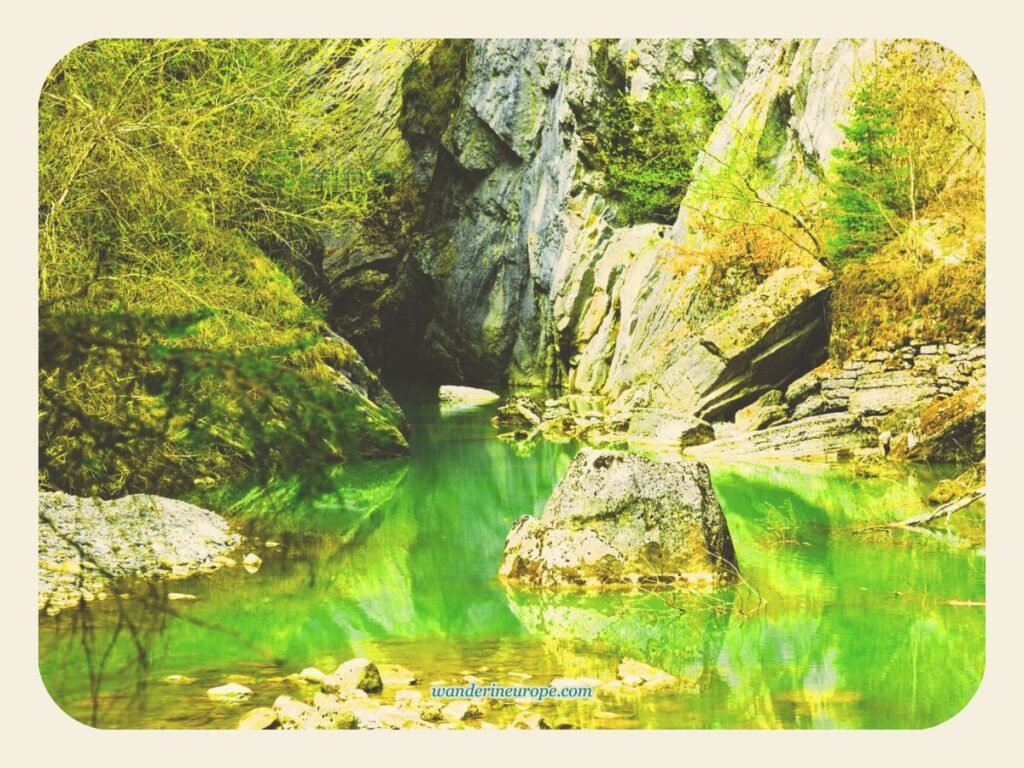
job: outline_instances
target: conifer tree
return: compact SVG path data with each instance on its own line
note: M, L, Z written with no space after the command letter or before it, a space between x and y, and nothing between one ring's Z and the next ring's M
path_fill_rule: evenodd
M865 79L855 92L850 123L840 126L846 140L844 145L833 150L832 178L830 182L829 213L834 230L828 244L829 253L839 261L866 256L874 252L902 231L911 205L909 190L910 176L906 149L898 145L895 100L892 86L882 86L876 74Z

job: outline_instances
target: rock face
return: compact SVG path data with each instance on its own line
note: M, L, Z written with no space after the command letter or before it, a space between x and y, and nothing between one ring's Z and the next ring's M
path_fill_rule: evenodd
M644 322L646 310L638 306L632 310L639 313L631 339L620 339L611 357L613 372L602 388L619 403L646 403L711 420L731 416L735 411L770 390L779 388L824 360L828 333L824 318L824 305L829 290L830 274L818 266L782 268L709 325L679 340L678 322L669 318L650 325ZM644 354L646 349L666 349L665 354ZM631 317L625 306L622 318Z
M457 381L470 371L476 379L525 384L568 384L577 389L617 395L642 383L610 359L633 353L675 325L664 309L668 300L689 298L707 274L678 279L665 269L659 245L668 243L670 228L654 224L622 226L615 207L605 198L599 170L593 166L593 140L614 79L621 77L634 97L643 98L660 83L696 79L723 103L734 99L742 84L752 95L775 83L767 70L751 81L750 62L766 70L785 47L774 41L686 40L533 40L477 40L464 44L417 42L405 48L385 41L369 41L333 80L325 102L346 101L353 109L353 135L363 139L332 149L332 162L363 161L368 150L375 164L391 169L434 205L431 223L415 241L358 234L327 243L322 268L334 304L333 319L374 364L397 365L382 338L418 336L418 343L391 344L395 357L416 358ZM410 90L416 88L416 57L458 94L440 110L417 112ZM857 45L808 42L802 44L790 73L795 82L806 78L805 66L817 47L828 50L839 72L850 66ZM815 126L846 109L842 100L811 98ZM704 325L717 308L690 307L691 318ZM735 352L749 357L732 364L740 368L764 351L747 345ZM784 152L829 151L827 140L805 148L795 143ZM620 322L632 307L644 326L633 330ZM776 313L788 302L782 289ZM802 125L803 115L793 115L792 126ZM691 350L680 346L669 358ZM406 334L393 332L404 321Z
M109 501L71 496L57 492L39 494L39 608L53 611L104 595L110 588L110 581L120 579L184 576L202 570L215 570L229 561L224 556L241 541L241 536L230 531L227 521L215 513L181 501L148 495L135 495Z
M706 443L714 438L713 428L706 422L696 417L680 416L658 409L636 409L632 412L627 435L631 443L684 447Z
M541 518L521 517L508 536L499 575L508 582L528 585L571 586L673 582L715 583L732 581L738 573L731 535L711 485L707 467L699 462L661 464L631 453L582 449L549 499Z
M361 454L369 458L387 457L408 453L409 446L406 437L408 430L408 422L402 410L389 391L384 387L379 378L367 365L354 346L342 337L332 332L327 339L333 354L324 356L325 362L337 373L336 384L340 389L354 393L359 399L359 408L368 428L364 432L361 441Z
M976 461L984 455L984 400L985 346L917 342L900 348L864 352L859 358L847 361L841 368L827 364L790 383L782 397L774 390L737 413L733 429L716 429L716 440L689 450L689 455L747 458L834 459L887 454L896 459L916 461Z
M737 428L744 432L760 430L774 423L786 420L788 414L783 404L783 396L779 390L771 390L749 406L742 409L736 413L735 422Z

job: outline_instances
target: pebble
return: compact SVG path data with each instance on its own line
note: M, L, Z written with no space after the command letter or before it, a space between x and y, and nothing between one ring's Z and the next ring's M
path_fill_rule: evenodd
M317 668L313 667L309 667L302 670L298 675L301 680L312 683L319 684L323 683L327 676L326 674Z
M206 695L212 700L230 702L238 702L246 700L253 694L253 691L247 687L236 683L230 683L224 685L209 689Z
M191 684L195 682L195 679L190 677L179 674L172 674L163 678L162 682L170 684L183 685Z
M380 664L378 669L382 682L385 687L399 686L409 686L416 685L418 681L416 675L410 670L399 665L391 664Z

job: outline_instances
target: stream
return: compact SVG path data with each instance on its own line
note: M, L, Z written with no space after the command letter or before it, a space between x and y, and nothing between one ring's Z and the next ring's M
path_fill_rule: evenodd
M856 528L921 512L929 489L955 468L907 468L895 477L859 478L848 468L809 464L708 463L732 533L745 583L710 593L537 593L508 591L495 577L507 532L521 514L538 515L580 444L537 441L527 446L497 439L490 406L444 415L426 398L413 394L400 398L412 425L411 457L339 468L328 488L312 496L299 496L296 483L281 481L259 495L245 485L219 490L209 506L229 515L250 538L235 558L254 551L264 560L255 574L238 567L145 587L135 596L92 603L39 619L40 671L51 697L72 717L103 728L234 728L242 714L283 694L309 698L312 692L287 676L313 665L327 672L356 655L413 669L425 696L432 681L458 682L466 673L488 682L548 684L554 676L614 679L619 660L632 657L681 677L684 685L639 696L545 703L534 708L550 721L592 728L918 728L937 724L956 714L972 698L984 670L985 610L983 537L977 531L854 533ZM209 701L206 689L234 681L250 686L255 695L243 705ZM169 591L195 596L194 600L166 600Z

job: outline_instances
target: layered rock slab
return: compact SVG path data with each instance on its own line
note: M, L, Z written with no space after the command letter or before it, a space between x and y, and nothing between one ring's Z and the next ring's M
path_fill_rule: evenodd
M882 456L883 450L879 442L879 431L857 416L846 413L828 413L774 426L758 431L728 436L702 445L685 448L685 455L697 457L722 457L752 459L840 460L863 456Z

